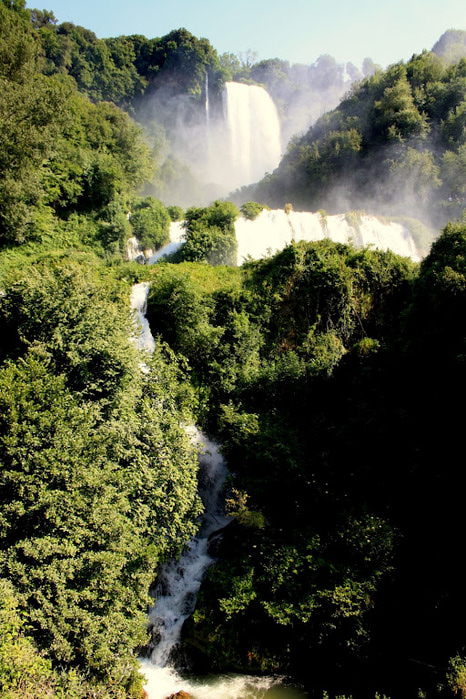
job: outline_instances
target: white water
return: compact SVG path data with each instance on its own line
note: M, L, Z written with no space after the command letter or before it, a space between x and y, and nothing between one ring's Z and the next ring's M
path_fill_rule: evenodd
M212 676L200 679L184 678L175 670L169 667L163 668L156 667L148 660L141 660L141 669L147 681L145 689L150 699L167 699L170 695L184 690L195 699L301 699L306 695L296 688L283 684L280 678L239 675Z
M227 524L228 520L224 512L223 485L227 475L227 468L216 444L207 439L194 425L185 428L193 443L197 445L199 450L199 493L204 506L204 513L200 521L198 534L189 543L179 559L172 561L164 567L159 576L157 588L151 592L156 601L149 612L149 621L152 628L152 635L156 642L151 654L151 664L160 669L167 667L172 652L179 642L183 623L194 610L197 595L205 572L214 560L209 553L209 538ZM155 347L155 342L145 315L149 288L148 281L133 285L130 300L130 307L135 313L135 327L133 339L139 349L152 353ZM147 372L147 365L142 361L141 368Z
M242 264L248 256L257 259L280 250L293 241L316 241L328 238L335 242L347 243L351 242L358 247L369 246L383 250L391 250L395 253L418 261L420 257L410 232L399 223L383 223L374 216L361 216L358 228L353 228L347 221L344 214L327 216L323 219L319 213L301 212L291 212L287 214L284 210L264 210L253 222L241 217L236 221L235 228L238 245L238 264Z
M137 260L141 260L143 264L146 259L150 257L153 253L152 249L142 249L139 241L137 237L133 236L128 239L126 246L126 258L130 261Z
M143 282L133 285L130 300L130 307L135 312L136 320L135 325L136 325L133 339L139 349L153 352L155 346L155 342L151 332L149 324L145 316L149 286L149 282Z
M225 159L220 165L224 174L223 178L230 191L240 186L248 185L261 179L265 173L273 171L279 164L281 153L280 123L276 107L267 91L262 87L232 82L226 82L222 97L223 102L225 125L224 142L226 146L224 154Z
M235 231L238 244L237 264L241 265L248 257L259 259L281 250L293 241L316 241L328 238L335 242L347 243L352 242L356 247L369 246L383 250L389 250L418 262L421 258L409 229L398 223L384 223L374 216L361 216L358 229L351 227L344 214L327 216L324 220L319 213L303 212L291 212L287 215L284 210L264 210L253 222L240 216L235 223ZM148 259L151 265L165 255L171 254L183 244L184 227L182 222L178 222L170 228L170 243Z
M184 226L184 222L177 221L170 224L169 239L169 243L150 256L147 260L148 264L152 264L164 256L172 254L183 244L183 236L185 231Z
M214 560L209 553L209 538L229 522L223 511L223 486L227 473L227 469L216 445L205 437L195 427L190 427L189 431L194 443L202 444L202 448L199 456L200 472L200 486L199 491L205 510L197 536L192 539L178 561L173 561L164 568L159 578L159 584L153 592L156 601L149 613L149 618L157 644L151 655L152 664L163 669L168 663L172 652L178 645L184 621L193 613L197 594L205 572Z
M189 205L206 205L212 199L225 196L235 188L259 181L267 172L271 172L278 166L282 153L281 128L277 110L269 93L262 87L232 82L225 83L221 105L215 106L209 99L209 82L206 75L204 113L196 124L179 126L173 141L173 147L176 157L188 166L199 182L204 184L202 191L181 192L176 186L176 191L163 197L167 201L172 198L182 205L188 205L184 198L189 199Z

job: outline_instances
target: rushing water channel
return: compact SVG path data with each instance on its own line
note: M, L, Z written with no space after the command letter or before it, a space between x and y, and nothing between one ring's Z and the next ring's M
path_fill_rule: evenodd
M238 675L230 676L182 677L171 663L172 655L180 640L183 623L194 611L197 596L204 574L214 561L209 552L209 541L229 523L224 511L223 487L227 474L227 468L216 444L207 439L194 425L187 428L193 442L199 444L199 493L204 505L204 512L197 535L190 541L179 559L171 561L161 571L157 587L153 590L154 604L148 613L153 639L150 658L140 660L142 670L147 680L146 691L150 699L164 699L182 690L189 693L194 699L296 699L305 695L295 688L286 685L281 678ZM141 349L151 352L155 345L145 314L149 283L141 283L133 286L130 305L135 313L138 330L135 334L135 340ZM141 363L143 371L146 365Z

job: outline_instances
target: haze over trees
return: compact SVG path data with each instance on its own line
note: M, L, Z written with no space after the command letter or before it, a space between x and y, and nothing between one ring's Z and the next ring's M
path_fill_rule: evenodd
M225 81L232 80L265 86L277 105L281 116L283 147L294 133L304 130L312 121L337 103L352 82L377 69L370 58L366 59L361 70L352 64L338 64L331 55L320 56L312 65L292 65L278 58L259 61L252 51L245 55L224 54L220 57L207 39L198 39L185 29L174 30L165 36L151 39L138 35L99 39L91 31L68 22L60 24L52 12L33 10L32 23L43 50L41 70L47 75L69 75L79 90L93 101L110 100L130 113L145 126L146 134L159 168L150 193L164 200L168 195L172 202L187 205L206 203L210 196L189 171L187 164L195 162L205 147L205 106L207 88L212 118L221 118L223 111L221 94Z
M157 197L170 180L197 186L177 161L166 157L171 108L183 101L192 120L205 98L205 73L214 92L231 76L277 86L283 78L291 93L299 70L271 60L258 63L219 57L208 42L179 29L160 39L134 37L100 40L83 27L57 23L51 11L27 11L22 0L0 1L0 693L7 698L141 699L143 692L137 659L148 640L146 612L160 565L180 552L195 531L201 506L197 493L197 454L183 426L194 422L222 443L231 475L225 499L232 519L184 636L184 653L196 670L287 673L315 696L451 697L463 693L466 656L463 583L458 571L463 544L462 412L458 407L465 384L466 224L464 217L466 60L448 65L431 52L365 77L337 108L292 142L280 169L259 185L262 204L249 200L240 213L252 219L279 197L279 184L289 201L323 205L337 188L366 202L376 161L380 166L386 205L401 196L397 183L437 222L452 218L421 264L384 252L330 242L294 243L275 255L235 267L234 222L240 211L228 200L182 210ZM169 221L185 219L186 243L171 260L149 267L125 260L127 240L136 234L143 247L158 249L167 241ZM150 281L147 314L157 345L151 357L136 350L129 298L133 283ZM154 118L144 129L136 122L149 92ZM342 75L331 60L321 59L321 66Z
M465 172L462 164L465 152L465 112L466 58L451 64L433 53L426 51L407 62L393 65L384 72L379 71L354 86L335 110L323 115L304 135L293 138L279 168L243 195L281 207L290 200L299 208L315 210L320 205L332 213L347 209L350 201L353 208L392 215L410 215L438 226L459 216L465 207Z

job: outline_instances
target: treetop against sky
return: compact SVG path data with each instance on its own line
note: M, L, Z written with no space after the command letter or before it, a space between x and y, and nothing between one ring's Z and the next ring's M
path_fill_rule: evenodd
M230 52L237 54L253 50L262 59L278 57L294 63L312 64L320 54L330 54L340 62L349 61L360 64L365 57L370 57L383 67L400 60L406 60L425 49L429 50L444 31L451 28L466 29L466 12L463 0L444 0L441 4L435 0L393 0L389 3L378 3L373 0L310 0L290 0L285 4L276 0L239 0L219 6L217 0L200 0L196 3L186 0L176 0L170 3L161 3L150 0L134 0L130 3L117 0L51 0L47 9L53 11L59 22L69 21L93 30L99 38L123 35L142 34L150 38L164 35L176 28L184 27L198 37L207 37L219 53ZM27 7L35 8L35 0L28 0Z

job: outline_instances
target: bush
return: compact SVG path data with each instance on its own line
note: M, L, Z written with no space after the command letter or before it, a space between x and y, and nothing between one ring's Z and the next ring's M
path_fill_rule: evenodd
M452 691L463 699L466 697L466 660L458 655L450 659L449 668L447 675L448 684Z
M172 205L167 207L167 210L170 216L171 220L171 221L175 222L176 221L182 221L184 218L184 211L181 207L176 205Z
M270 208L266 206L254 201L250 201L243 204L240 208L242 214L246 219L251 220L255 220L264 209Z

